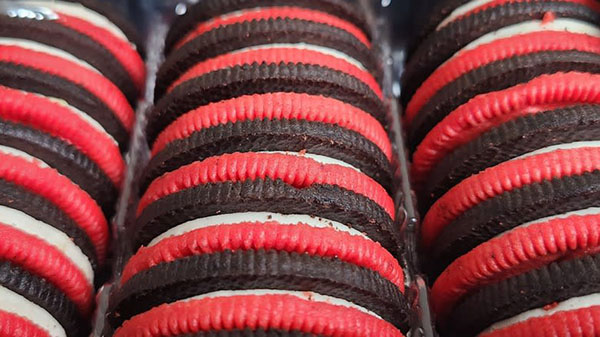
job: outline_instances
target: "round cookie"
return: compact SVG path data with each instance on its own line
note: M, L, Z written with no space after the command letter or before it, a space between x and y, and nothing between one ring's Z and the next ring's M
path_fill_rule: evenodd
M523 116L507 122L491 129L470 142L459 147L443 159L434 169L427 183L421 200L423 208L427 209L431 204L459 182L490 167L547 147L579 142L600 140L600 130L597 125L600 121L600 105L576 105Z
M312 46L325 47L346 55L360 64L372 74L376 79L380 78L380 65L370 50L352 35L340 29L326 25L307 21L283 18L271 19L238 23L217 28L199 36L175 51L167 58L158 71L155 92L155 99L162 98L167 88L186 71L196 64L214 57L246 48L265 45L290 44L304 44Z
M381 99L363 83L355 78L334 70L313 65L293 64L253 64L219 70L188 81L178 86L170 93L161 99L150 114L146 130L149 142L153 142L161 131L181 115L200 106L245 95L249 95L282 92L302 93L310 95L318 95L332 98L347 103L372 115L383 124L387 119L387 112Z
M371 33L371 26L362 11L359 4L348 1L332 0L307 1L287 0L266 1L264 0L239 0L225 1L211 0L209 1L203 1L189 8L185 15L174 22L170 29L166 39L166 52L168 53L173 49L176 44L181 44L182 37L188 37L195 31L202 29L206 30L209 28L201 27L202 24L206 25L216 20L225 21L229 13L243 11L250 12L257 9L262 9L266 7L287 7L320 11L334 16L346 22L347 29L353 31L358 28L361 31L354 34L359 35L360 32L365 35L365 40L370 41Z
M167 337L213 331L249 329L269 329L292 331L328 336L347 336L364 337L368 336L397 337L403 336L401 332L390 324L363 308L344 300L336 299L311 292L300 292L269 290L253 290L249 291L227 291L211 293L156 307L127 321L114 333L114 337L145 335L156 337ZM245 313L242 318L239 313Z
M417 90L407 103L404 120L406 124L410 125L423 108L441 91L451 85L457 86L459 81L464 81L473 77L466 74L474 74L475 70L495 64L513 66L519 65L516 61L525 56L531 57L539 53L574 51L600 54L598 43L600 36L600 29L591 23L565 18L558 18L547 22L543 21L532 21L521 24L520 34L513 35L510 27L499 31L489 37L478 39L454 55L434 71ZM478 70L478 77L484 77L489 74ZM494 87L494 83L490 83L490 92Z
M504 90L483 94L475 97L452 112L441 122L435 126L417 148L413 156L412 172L413 180L417 186L421 187L430 176L432 169L439 164L441 160L459 147L477 138L483 133L512 119L550 109L585 104L595 104L600 102L600 96L596 82L600 79L600 75L574 72L546 75L542 75L528 82Z
M28 154L60 172L88 193L102 208L107 218L111 217L114 213L113 201L117 198L117 190L110 180L93 161L72 145L60 139L21 124L0 120L0 152L16 150Z
M115 297L117 302L114 312L118 313L118 317L113 316L116 324L165 303L170 303L187 298L217 291L227 291L261 289L303 291L309 291L336 298L342 298L377 314L387 321L401 327L406 327L406 304L397 286L382 278L375 272L332 258L270 250L270 251L258 250L224 251L181 258L169 263L162 263L135 275L121 287Z
M69 337L81 337L86 335L90 328L88 320L81 316L76 307L60 290L44 279L36 276L30 273L9 261L2 261L0 264L0 287L4 288L4 292L12 292L21 296L28 301L46 311L58 321ZM5 302L0 305L0 310L4 309Z
M599 237L596 233L599 217L597 208L591 207L586 209L570 212L534 221L517 227L499 235L474 248L469 252L453 261L439 276L432 287L432 305L440 321L445 321L452 309L461 299L464 295L472 292L481 287L542 266L551 262L568 259L592 252L598 251Z
M0 153L0 179L12 183L39 195L51 202L59 208L72 219L86 232L94 245L99 262L103 263L106 252L108 237L108 226L100 208L91 197L68 179L51 168L44 167L29 159L7 154Z
M336 159L353 166L372 178L390 191L393 189L391 165L389 160L378 147L358 134L335 125L291 119L272 119L241 121L219 125L195 132L189 137L171 142L161 151L152 157L143 174L140 187L142 191L156 178L181 166L210 157L232 152L253 152L260 151L271 152L276 151L305 153L309 155L318 155Z
M512 278L487 286L468 296L460 303L454 311L451 318L452 328L464 335L475 335L487 329L494 330L498 328L529 317L537 317L549 315L560 310L570 310L591 307L598 304L598 298L600 271L598 267L600 261L598 254L554 263Z
M91 239L81 227L63 211L55 205L43 197L20 186L2 179L0 179L0 215L4 222L9 224L19 219L34 223L36 219L43 224L36 223L34 226L39 228L47 226L51 226L64 233L82 252L88 259L94 271L98 270L98 259ZM18 223L12 223L16 226Z
M542 52L513 57L506 60L497 61L474 70L460 77L437 92L419 112L414 118L409 128L408 137L411 149L414 150L432 128L445 118L448 114L478 95L506 89L532 80L541 75L575 71L593 73L600 73L600 52L582 52L575 50L557 51ZM595 42L600 44L600 38Z
M35 93L39 95L54 98L55 102L65 105L73 104L74 110L81 115L87 115L91 117L90 122L95 121L95 127L101 132L112 138L114 142L127 144L129 132L133 126L134 118L134 112L118 88L101 75L62 58L52 55L12 46L0 46L1 53L0 64L0 79L3 85L12 88ZM75 89L70 93L65 92Z
M130 103L134 105L141 93L145 79L145 67L143 61L133 45L128 41L120 30L105 19L102 23L111 27L102 26L89 21L97 18L98 14L93 12L78 4L65 1L60 1L49 3L42 1L26 1L19 5L36 10L40 8L47 8L52 11L53 20L34 20L26 18L4 16L0 16L0 34L5 38L11 38L15 40L27 40L35 42L42 50L47 48L58 49L68 54L102 74L122 90ZM118 32L123 36L115 36Z
M557 18L569 18L594 23L600 21L600 13L591 8L588 3L582 4L575 1L521 1L508 3L482 10L451 22L431 35L420 45L412 56L407 66L403 79L404 86L403 91L404 102L406 103L416 90L434 70L455 53L473 41L485 35L501 29L507 29L511 26L534 20L542 20L546 14L550 12ZM513 34L519 34L517 28Z
M599 174L596 157L599 153L597 147L582 147L572 149L556 150L502 163L467 179L457 185L436 202L427 214L423 223L423 238L426 246L432 248L432 254L438 266L443 268L456 258L483 242L505 231L529 222L572 211L594 207L595 202L592 196L596 193ZM448 206L447 210L440 212L444 206Z
M393 224L395 213L393 201L384 189L372 179L352 168L330 160L319 162L312 158L304 158L301 154L257 153L233 153L210 158L188 165L166 174L152 183L140 201L138 209L136 246L145 244L164 231L185 221L221 213L234 213L248 211L265 211L292 214L308 214L341 222L366 233L370 237L392 251L397 250L397 232ZM224 173L215 175L217 171Z

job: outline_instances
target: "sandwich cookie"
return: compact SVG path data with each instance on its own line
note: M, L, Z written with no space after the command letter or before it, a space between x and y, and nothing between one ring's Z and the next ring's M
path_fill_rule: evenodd
M443 158L450 154L459 147L470 142L491 129L516 118L541 112L575 105L588 104L595 104L600 102L600 92L598 88L599 75L575 72L568 72L540 76L528 82L504 90L478 95L452 112L432 129L418 147L413 156L412 177L419 188L430 176L432 169L440 163Z
M342 53L330 48L311 45L303 43L279 44L270 44L246 48L209 59L196 64L188 70L169 87L168 92L169 92L178 85L189 80L220 69L224 69L239 66L264 63L271 64L291 63L298 64L310 64L328 68L347 74L356 78L365 84L381 99L383 99L382 91L380 86L372 75L364 68L362 64Z
M420 45L412 56L408 64L403 78L405 103L407 103L409 99L427 78L437 68L467 45L483 36L483 40L492 40L496 38L496 31L501 32L500 36L513 36L521 34L523 23L537 22L549 13L555 18L569 18L594 24L600 21L600 11L596 10L598 6L594 0L588 0L583 3L579 0L573 1L556 0L558 1L529 1L509 2L473 13L455 20L428 36L426 40Z
M422 141L426 134L450 112L479 94L506 89L518 84L527 82L543 74L574 71L582 71L596 73L600 67L600 30L591 24L569 19L557 19L550 23L529 23L532 32L494 41L461 53L445 63L432 74L419 89L408 104L405 121L409 124L409 142L413 150Z
M60 209L84 230L93 243L98 260L102 264L105 256L108 237L108 226L100 208L91 197L68 179L53 169L45 167L29 159L10 154L0 153L2 160L0 164L0 178L4 181L17 185L48 200Z
M384 125L388 117L383 101L366 85L357 79L344 73L320 66L300 64L252 64L218 70L187 81L174 88L169 94L160 99L150 114L146 130L149 142L153 142L161 131L183 114L204 105L234 98L239 96L272 93L294 93L328 97L349 104L370 114Z
M398 337L403 336L399 330L370 311L347 301L311 292L304 292L261 289L254 290L220 291L197 296L155 307L130 319L114 332L114 337L133 336L169 337L190 334L214 332L226 330L283 330L289 332L300 332L320 336L336 336L363 337L369 336Z
M444 322L456 304L466 295L474 292L479 288L540 267L552 262L576 257L581 255L595 253L600 250L600 233L598 233L598 221L600 221L600 209L593 207L531 221L499 235L476 247L450 264L440 275L433 285L431 295L433 307L440 322Z
M85 106L75 106L80 114L87 115L101 127L97 128L118 143L123 142L127 143L128 135L133 125L134 113L131 107L119 89L110 82L102 75L60 57L14 46L0 46L0 79L3 85L16 89L33 92L43 96L62 98L62 93L74 87L78 87L78 92L65 96L70 101L80 102L84 97L73 98L79 94L87 91L87 94L81 94L87 98L93 96L92 102L88 102ZM45 85L60 85L60 87L49 89L44 88ZM43 74L41 78L30 81L31 77ZM80 109L92 106L92 109Z
M395 210L393 201L382 186L355 169L324 158L278 153L235 153L213 157L184 166L157 179L150 185L142 197L137 210L137 228L135 241L138 246L146 244L155 237L169 229L187 221L217 214L251 211L265 211L289 214L307 214L340 222L365 233L391 251L397 251L397 231L394 227Z
M600 151L597 146L591 147L584 142L581 146L565 149L553 149L549 152L529 156L502 163L464 180L453 188L435 203L425 217L423 224L422 238L426 247L431 247L432 255L439 267L444 267L452 261L488 239L524 223L572 211L595 207L595 201L592 197L598 187L595 181L600 174L598 158Z
M380 79L380 66L373 54L368 48L352 35L343 30L324 24L301 20L284 18L276 18L274 19L243 22L220 27L197 37L170 54L158 71L155 93L155 98L160 99L171 85L185 72L198 63L218 56L252 47L277 44L307 44L308 48L320 50L320 52L333 50L335 56L342 57L352 63L358 64L372 74L376 79Z
M20 186L4 180L0 180L0 211L1 222L16 228L37 228L37 235L42 238L48 235L57 234L57 238L62 242L66 242L74 254L80 255L76 248L77 248L86 256L94 271L98 271L98 258L93 244L90 238L82 228L73 220L69 217L58 207L43 197ZM62 239L66 236L71 243L69 243ZM64 233L64 236L59 233L58 232Z
M114 212L113 202L117 196L117 190L115 186L99 167L88 157L72 145L56 137L21 124L0 120L0 152L9 153L17 153L37 159L40 163L55 169L86 191L101 207L107 218L111 217Z
M490 167L544 148L566 144L600 140L600 105L576 105L519 117L493 128L471 141L461 146L445 157L441 161L433 170L431 175L425 186L425 191L422 196L423 205L427 208L452 187L461 181Z
M325 123L291 119L264 119L232 122L202 129L181 140L174 140L152 158L146 167L140 186L142 191L156 178L181 166L210 157L232 152L285 152L302 153L308 156L314 155L327 157L344 163L364 173L375 180L389 191L393 189L390 159L374 144L357 133L335 125ZM209 113L214 113L214 106L207 105L205 110Z
M25 8L46 8L52 11L52 20L33 20L26 18L4 16L0 21L0 31L2 36L30 40L62 50L88 63L104 75L124 92L132 105L136 103L142 92L145 79L145 65L136 48L118 27L101 15L77 3L65 1L57 1L50 3L43 1L28 0L18 3Z
M229 291L262 289L305 292L309 291L334 298L342 298L370 311L399 327L406 328L406 318L407 306L402 294L396 286L373 271L344 262L338 259L272 250L268 251L259 249L216 252L208 254L194 255L167 263L163 263L136 274L119 289L115 297L117 303L114 312L113 320L117 325L123 321L163 304L217 291Z
M186 42L201 34L220 26L235 22L248 21L259 18L265 18L265 15L259 15L267 9L275 10L283 8L291 13L275 15L271 14L270 17L288 17L296 11L294 18L334 25L338 28L346 30L366 45L370 47L371 33L371 26L359 5L351 2L336 0L326 0L312 1L302 0L298 1L284 0L269 1L259 0L246 0L218 1L212 0L202 2L190 7L185 15L174 21L166 39L166 52L170 53L172 49L179 47Z
M487 334L492 331L506 329L512 325L526 322L531 319L546 317L559 313L567 314L572 311L589 310L600 304L599 287L600 270L598 266L600 261L598 254L554 263L482 288L462 301L453 312L451 319L452 329L464 335L475 335L479 333ZM592 330L589 319L580 322L576 322L578 329ZM559 326L564 322L558 321ZM571 329L575 328L574 324Z
M42 313L37 317L30 317L34 320L42 321L50 315L51 319L37 326L49 328L49 332L55 330L59 334L65 336L85 336L85 333L90 329L88 321L83 317L79 313L73 302L68 299L63 293L50 283L44 279L30 273L10 262L2 261L0 264L0 293L7 295L0 306L0 310L16 310L33 312L38 311ZM11 299L17 299L21 302L25 302L23 307L19 309L12 307ZM60 326L54 326L57 321ZM27 306L32 309L27 310ZM59 331L62 326L63 331Z

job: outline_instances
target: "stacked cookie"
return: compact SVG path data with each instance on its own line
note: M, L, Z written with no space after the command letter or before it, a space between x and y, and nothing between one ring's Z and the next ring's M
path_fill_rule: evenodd
M139 248L125 266L110 305L108 319L114 336L401 336L408 326L403 271L394 256L399 248L391 170L392 149L385 126L386 114L380 82L381 70L373 49L369 25L358 4L339 0L298 1L294 0L205 0L189 8L185 15L175 20L166 40L166 58L157 75L156 105L149 115L147 134L152 153L149 163L141 175L134 245Z
M598 221L600 214L600 74L600 2L583 0L541 1L477 1L451 0L443 2L432 16L427 37L411 57L404 80L408 140L413 150L413 177L419 191L423 211L422 242L430 257L433 306L442 330L459 336L600 336L600 302L598 298Z
M145 66L132 41L130 28L102 6L91 1L76 2L58 1L17 1L0 3L0 152L0 318L0 336L88 336L96 283L94 277L105 263L109 238L108 220L114 213L114 203L122 183L125 164L122 155L125 150L134 118L132 106L143 89Z

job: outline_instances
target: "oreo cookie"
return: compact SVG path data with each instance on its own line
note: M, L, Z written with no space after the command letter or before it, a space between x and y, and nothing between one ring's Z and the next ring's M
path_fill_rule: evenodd
M378 147L355 132L347 130L336 125L298 120L261 119L263 120L250 120L224 124L200 130L183 139L173 141L152 158L146 168L141 181L142 191L157 177L198 160L227 153L265 151L301 152L307 154L324 156L342 161L355 167L366 174L391 191L393 187L390 161Z
M201 27L202 23L206 26L213 21L226 21L229 17L227 15L233 12L246 12L248 16L252 16L252 12L273 7L299 11L303 9L310 10L319 11L336 17L347 23L348 29L357 29L363 34L366 41L370 41L371 35L371 25L359 4L351 1L330 0L308 1L301 1L279 0L275 1L253 0L234 0L232 1L204 1L195 5L190 7L184 15L173 23L166 38L166 52L168 53L173 50L175 45L182 43L182 37L189 39L193 31L201 29L205 31L211 28L206 27ZM311 16L306 16L306 20L314 20L316 15ZM235 19L244 19L244 15L241 15ZM330 23L335 20L329 20Z
M110 108L100 99L80 85L59 76L57 76L35 69L20 65L8 63L0 62L0 82L3 86L48 97L59 98L78 110L87 114L101 125L119 145L121 152L125 152L128 146L128 137L129 129L120 122L116 115L110 112Z
M311 291L319 294L336 298L342 298L373 312L400 327L406 327L406 304L402 295L397 287L374 272L333 258L325 258L303 254L257 250L231 252L227 251L187 257L159 265L135 275L122 286L115 297L117 303L113 312L119 316L113 316L117 324L134 316L149 310L164 303L170 303L191 297L223 290L227 291L261 289L303 291Z
M127 321L112 335L117 337L135 334L147 334L151 336L174 336L194 333L235 329L269 329L331 335L380 336L398 337L403 336L399 330L372 313L345 300L337 299L311 292L302 292L271 290L230 291L215 292L156 307ZM198 317L206 317L207 321L199 320ZM188 324L193 321L208 323ZM166 323L177 321L175 325ZM284 310L278 310L274 308L287 308ZM176 325L175 329L166 327ZM228 318L240 318L233 321ZM330 318L326 322L322 317Z
M474 248L464 255L453 261L437 279L433 285L431 293L432 305L442 326L448 319L449 314L457 303L466 295L474 292L482 287L543 266L552 262L569 259L597 251L600 243L596 234L600 218L598 208L592 207L570 212L540 220L534 221L525 226L520 226L499 235Z
M466 73L441 89L428 101L414 118L412 122L407 136L412 152L431 129L450 113L476 96L484 93L506 89L522 83L528 82L541 75L575 71L586 72L595 74L600 72L600 53L595 53L572 51L558 51L542 52L513 57L506 60L497 61Z
M37 1L25 1L20 6L33 9L46 7L51 10L56 17L51 20L35 20L17 17L0 16L0 35L4 38L11 38L4 40L0 39L0 44L11 45L25 45L41 52L54 54L69 55L71 59L97 70L117 86L126 96L130 104L135 105L143 89L143 83L145 79L145 67L143 61L131 44L122 37L114 34L123 34L116 26L104 27L112 24L99 18L100 24L88 20L93 20L97 14L77 4L64 1L54 2L50 4ZM88 16L83 17L82 8L86 11Z
M55 329L64 329L68 337L81 337L86 335L90 328L89 323L78 311L75 305L59 290L49 282L39 277L28 272L17 265L8 261L0 261L0 287L3 288L0 292L10 292L17 294L41 309L45 311L58 321L60 327L55 327ZM37 317L37 319L43 320L44 317Z
M0 179L0 208L8 215L6 219L16 219L16 215L23 213L36 220L53 227L67 235L72 241L86 255L95 272L99 265L97 255L93 244L90 238L82 228L61 209L46 199L16 184Z
M434 70L462 48L479 38L489 33L503 29L506 30L529 21L542 20L549 11L555 18L568 18L596 24L600 19L600 13L583 4L563 1L536 1L529 2L508 3L482 10L453 21L432 34L420 45L412 56L407 66L403 79L404 86L403 91L405 104L416 90ZM515 29L514 35L518 33L518 29Z
M468 143L459 147L441 161L439 165L435 167L426 186L426 192L422 199L427 207L461 181L490 167L537 150L556 145L587 141L595 141L600 139L600 130L597 125L600 121L600 105L577 105L542 112L517 118L495 127Z
M477 69L488 67L494 64L499 65L505 65L509 63L506 71L510 71L511 66L523 65L521 58L557 52L574 52L578 51L583 53L600 54L598 43L600 39L600 32L597 27L592 24L568 19L554 19L548 22L538 22L528 23L520 34L512 35L508 32L494 36L463 48L460 53L454 55L434 71L417 90L406 106L405 122L410 125L423 108L442 90L448 90L447 86L454 85L462 78L463 83L468 74L472 74L477 71L480 77L486 77L488 70L483 72ZM495 89L495 83L491 83L488 91L499 90Z
M172 84L187 70L197 63L217 56L247 48L264 45L295 44L312 45L329 49L353 59L374 75L376 79L380 78L380 65L368 48L352 35L340 29L323 24L307 21L283 18L245 22L228 25L207 32L188 42L169 56L158 71L155 93L156 100L162 98L168 86Z
M551 216L596 206L592 196L596 193L598 172L593 166L596 148L584 148L571 150L560 150L500 164L466 180L454 188L467 188L473 182L477 181L487 186L488 182L499 187L480 199L475 198L473 205L462 204L460 199L452 203L451 208L442 218L447 220L450 213L453 219L444 226L438 227L439 231L433 230L432 221L436 215L436 209L444 203L444 197L450 198L454 195L459 195L458 189L449 192L435 204L426 216L423 232L426 242L435 243L432 247L432 254L438 266L444 267L454 259L464 254L479 244L505 231L525 223ZM472 195L480 195L475 186L473 193L461 195L462 200ZM497 183L506 174L505 187ZM464 210L458 211L458 207L466 206ZM530 174L531 179L524 178L526 174ZM513 169L522 170L517 174ZM488 177L496 176L487 182ZM544 165L540 161L547 160Z
M237 97L247 95L281 92L287 92L326 96L354 106L372 115L379 121L383 123L387 120L387 114L382 100L363 83L353 77L340 72L318 66L298 64L252 64L214 71L200 77L187 81L173 89L173 91L161 99L150 114L146 130L149 142L153 142L162 130L184 113L203 105Z
M76 148L60 139L21 124L0 120L0 151L13 149L31 155L55 169L86 191L102 208L108 219L114 214L114 202L117 196L117 189L110 180L93 161Z
M462 334L473 335L479 333L488 327L492 330L501 329L516 322L528 320L524 312L529 312L529 317L537 317L546 316L559 311L592 307L594 302L586 299L598 297L600 271L598 267L600 260L598 254L565 261L554 263L483 288L469 296L458 305L452 316L452 328Z
M394 227L395 211L392 199L382 187L370 178L352 168L329 161L321 163L309 157L272 153L236 153L214 157L182 167L163 176L152 183L140 201L137 212L136 246L142 245L171 227L193 219L217 214L248 211L268 211L289 214L309 214L345 223L363 232L392 251L396 250L398 234ZM209 172L224 170L230 173L217 176Z
M416 184L421 187L430 176L432 169L439 164L441 160L461 146L475 139L485 132L512 119L542 111L547 110L546 106L556 106L563 107L572 105L595 104L600 100L600 96L596 92L596 82L600 77L595 74L570 72L547 75L542 75L530 81L504 90L487 93L475 97L452 112L430 131L413 155L412 176Z

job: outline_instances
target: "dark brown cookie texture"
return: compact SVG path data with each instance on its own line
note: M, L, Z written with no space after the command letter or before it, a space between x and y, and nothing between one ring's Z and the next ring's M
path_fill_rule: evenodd
M70 81L65 78L58 76L33 68L6 62L0 62L0 83L4 86L16 89L46 96L60 98L64 100L70 105L86 113L101 125L117 142L122 152L126 151L129 138L128 131L118 118L103 101L80 85Z
M84 230L73 220L53 203L39 195L13 183L0 179L0 205L21 211L36 219L65 233L81 250L87 257L95 271L98 267L98 258L91 240Z
M307 214L340 222L367 234L372 239L379 242L391 252L398 251L398 235L393 221L383 209L373 201L363 196L335 186L327 185L314 185L309 187L298 189L280 180L267 179L205 184L169 195L154 202L145 208L136 221L137 227L135 240L136 246L144 245L163 232L186 221L218 214L235 213L247 211L265 211L286 214Z
M301 189L297 189L281 181L267 179L263 180L230 183L210 184L186 190L159 200L150 205L138 218L137 243L143 244L170 228L189 220L217 214L251 211L268 211L286 214L307 214L325 218L344 223L363 232L393 252L397 250L397 234L390 216L373 202L364 197L337 187L322 185Z
M410 59L403 77L403 102L407 103L416 90L435 69L454 54L469 43L486 34L507 26L530 20L541 20L549 12L553 13L555 17L575 19L592 23L600 22L600 13L593 10L589 7L581 4L562 1L541 1L539 2L514 2L482 10L454 21L428 36L420 45Z
M526 185L501 194L480 203L465 212L442 230L432 247L432 260L438 268L434 268L438 273L455 259L464 254L476 246L504 232L524 223L549 216L587 208L600 206L600 171L596 170L589 173L553 179Z
M359 4L355 1L332 0L237 0L212 0L208 1L202 1L193 6L189 7L186 14L175 20L166 38L166 53L169 53L180 39L192 30L198 24L229 13L246 9L272 7L294 7L303 8L321 11L336 16L353 24L360 28L370 39L371 35L371 25L366 17Z
M51 46L67 52L84 61L97 69L120 89L127 98L131 105L136 105L138 96L138 90L124 67L106 47L82 33L61 24L53 20L36 20L17 18L13 18L2 15L0 18L0 36L7 37L30 40Z
M600 292L600 255L591 255L553 263L535 270L484 287L464 299L455 309L450 320L452 328L463 335L475 335L494 323L507 319L529 310L540 308L562 302L571 298L594 294Z
M572 51L550 51L516 56L503 60L497 61L475 69L461 76L452 82L447 84L432 97L428 101L414 118L408 131L408 139L410 148L413 152L432 128L451 112L477 95L489 92L502 90L531 80L541 75L575 71L594 73L600 73L600 54L584 52L574 50Z
M184 113L203 105L240 96L276 92L291 92L330 97L352 105L372 115L384 125L387 125L387 111L381 99L364 83L353 77L341 72L313 65L295 64L256 64L240 66L215 71L199 77L189 80L174 88L171 92L160 99L150 114L146 131L151 144L163 129Z
M173 141L151 159L143 174L140 186L142 192L155 179L165 173L198 160L227 153L242 152L271 151L287 151L321 155L340 160L357 168L378 182L389 191L393 189L391 165L384 153L374 144L356 132L345 129L336 125L302 120L276 120L262 119L223 124L198 131L186 138Z
M341 29L318 23L308 21L282 18L245 22L224 26L210 31L195 38L173 52L161 66L158 72L155 93L155 99L161 99L169 86L187 70L197 63L226 53L253 46L278 43L304 43L317 45L330 48L344 53L357 60L377 78L381 78L380 64L370 49L349 33Z
M111 217L114 213L113 201L117 198L117 190L110 180L96 164L73 146L53 136L21 124L14 123L0 119L0 145L23 151L41 160L62 174L66 176L92 196L102 208L107 217Z
M407 308L403 295L396 286L373 271L331 258L284 252L257 250L243 251L239 250L193 256L158 265L135 275L118 290L111 318L116 325L133 316L151 309L164 303L170 303L191 297L222 290L241 290L264 289L302 291L309 291L328 296L344 299L369 310L400 327L406 328Z
M89 321L80 315L74 303L63 293L49 282L42 278L30 273L16 264L9 261L0 261L0 286L4 287L22 296L29 301L39 306L45 310L57 320L64 329L68 337L83 337L89 335L90 327Z
M542 112L517 118L492 129L474 140L460 147L443 159L433 171L429 180L426 185L426 191L423 195L424 209L428 207L452 187L473 174L477 174L485 169L544 147L575 142L600 140L600 105L576 105Z

